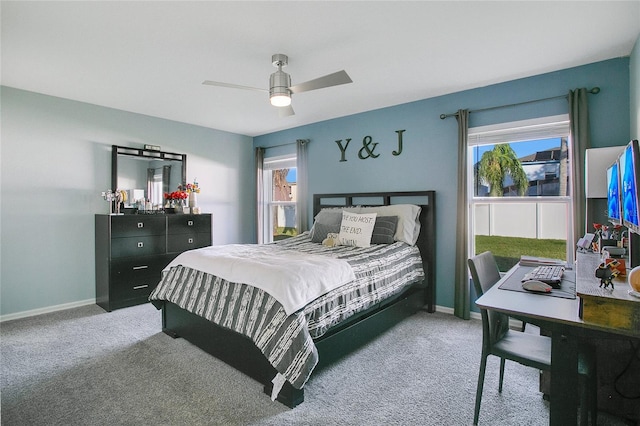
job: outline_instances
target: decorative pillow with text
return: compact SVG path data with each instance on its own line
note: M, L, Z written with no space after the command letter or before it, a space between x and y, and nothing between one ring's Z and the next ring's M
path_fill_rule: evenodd
M369 247L371 243L371 239L376 220L377 213L360 214L343 211L339 235L339 240L341 245L364 247Z

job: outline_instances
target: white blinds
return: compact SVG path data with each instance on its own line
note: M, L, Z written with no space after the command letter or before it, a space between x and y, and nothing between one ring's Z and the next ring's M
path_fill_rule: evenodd
M524 141L566 137L569 133L569 117L566 113L565 115L553 116L536 119L505 123L498 124L494 125L469 128L468 141L468 146L485 145Z
M297 163L296 162L296 156L287 155L287 156L272 157L264 159L264 165L263 170L272 170L290 168L296 168Z

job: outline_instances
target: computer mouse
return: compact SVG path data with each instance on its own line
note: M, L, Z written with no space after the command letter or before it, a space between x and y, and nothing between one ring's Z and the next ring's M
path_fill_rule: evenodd
M541 281L534 280L530 280L523 283L522 282L522 287L526 290L536 292L547 293L551 292L552 288L550 285L545 283Z

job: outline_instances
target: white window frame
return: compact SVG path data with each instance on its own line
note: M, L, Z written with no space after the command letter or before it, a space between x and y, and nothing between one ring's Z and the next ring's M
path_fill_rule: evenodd
M272 213L273 207L280 206L293 206L296 210L296 221L297 219L297 210L296 201L273 201L273 175L272 171L285 168L297 168L297 158L296 154L283 155L265 158L263 162L263 177L264 211L262 235L265 243L273 242L273 232L274 226L273 222L275 219Z
M475 208L477 204L498 204L547 203L558 203L566 205L567 244L566 251L566 260L571 265L574 260L574 253L571 241L574 241L573 235L574 208L572 196L537 196L481 197L475 196L474 187L474 167L473 148L479 145L493 145L501 143L509 143L552 138L567 138L569 145L569 170L567 171L571 192L573 192L573 181L571 169L574 167L573 162L572 147L569 135L570 125L568 114L563 114L527 120L508 122L492 125L469 128L467 143L467 188L468 227L470 231L468 237L469 257L475 255Z

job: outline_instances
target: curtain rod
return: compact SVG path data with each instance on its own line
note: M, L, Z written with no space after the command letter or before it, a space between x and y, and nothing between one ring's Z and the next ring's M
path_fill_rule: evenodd
M284 146L298 144L296 143L300 140L296 140L296 142L283 143L281 144L264 147L262 146L257 147L255 148L269 149L273 148L280 147ZM311 141L308 139L303 139L301 140L305 142L303 143L308 143Z
M567 98L567 95L560 95L557 96L539 99L527 101L505 105L490 107L479 109L473 110L469 110L469 113L474 112L479 112L497 109L505 108L527 104L534 103L551 100L563 98ZM440 117L441 119L445 119L449 117L456 116L458 115L457 111L456 113L445 114L441 114ZM596 94L600 92L600 87L595 87L586 91L592 94Z

